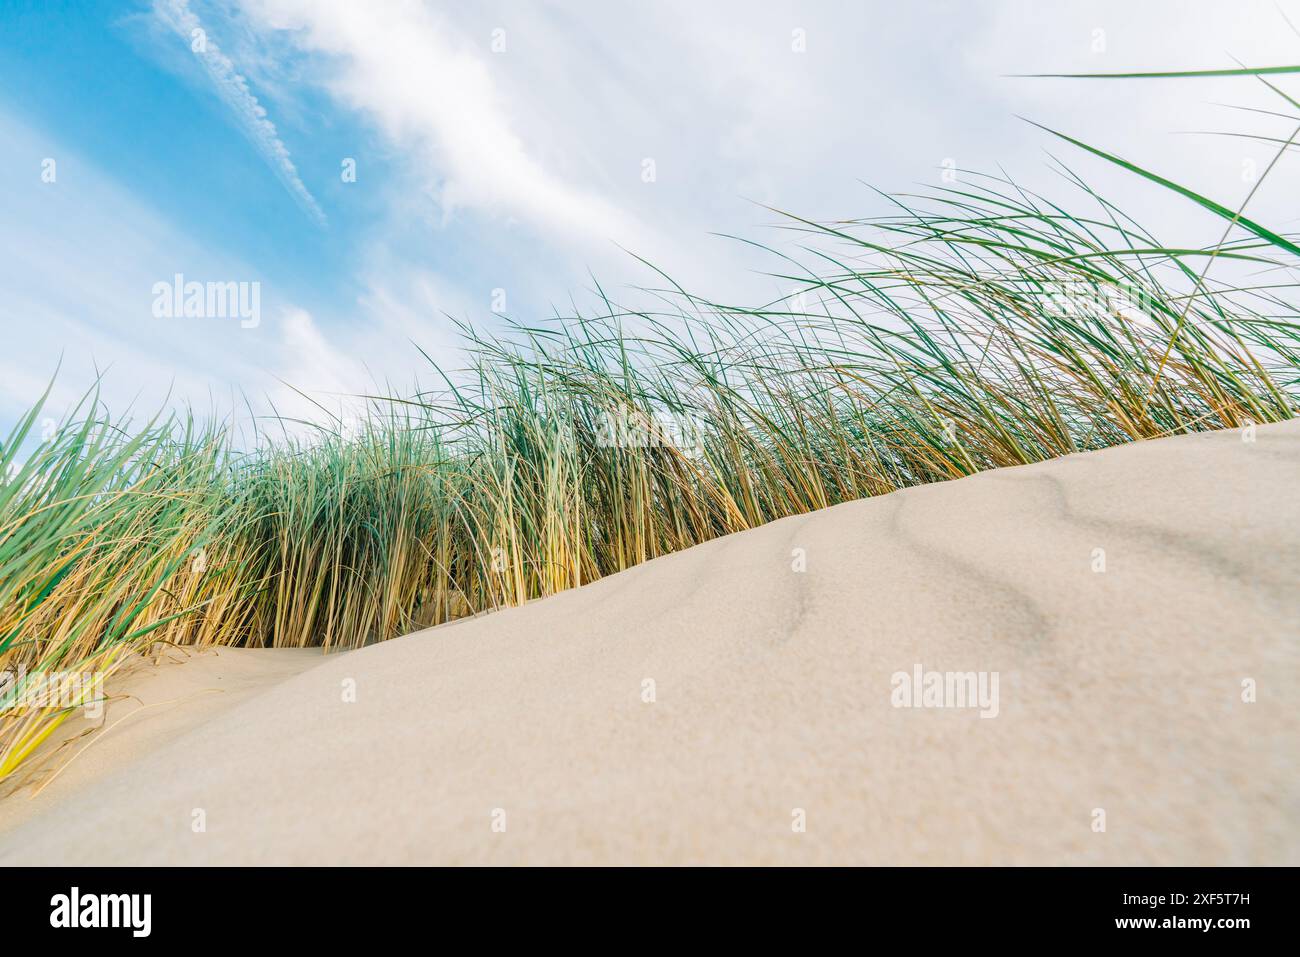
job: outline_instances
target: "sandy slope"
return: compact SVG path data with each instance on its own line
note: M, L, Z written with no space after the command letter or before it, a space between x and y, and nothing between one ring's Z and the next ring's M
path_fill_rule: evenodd
M909 491L783 521L695 548L548 600L335 657L265 687L231 706L117 755L115 769L89 770L40 795L37 813L0 834L0 863L741 862L766 863L1300 863L1300 421L1260 429L1254 444L1233 433L1156 441ZM999 672L999 711L893 707L891 675L924 670ZM804 549L807 571L791 571L792 549ZM1245 678L1257 682L1257 702L1242 702ZM1092 830L1095 808L1106 810L1106 832ZM1105 549L1106 571L1092 571L1096 548ZM655 702L642 701L645 678L655 681ZM806 814L806 833L794 831L795 808ZM204 811L206 831L192 830L195 808Z
M320 649L210 649L202 651L170 647L161 650L156 664L141 658L139 663L117 672L106 682L109 700L95 720L80 715L62 725L37 753L35 773L20 772L0 785L0 834L79 791L96 787L101 778L214 718L260 692L325 660Z

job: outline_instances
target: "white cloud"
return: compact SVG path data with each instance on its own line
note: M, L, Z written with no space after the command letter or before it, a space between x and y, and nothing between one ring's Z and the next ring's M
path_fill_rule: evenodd
M392 140L423 152L426 187L436 190L445 219L461 207L472 207L506 217L518 217L549 226L563 224L562 232L630 242L645 228L603 197L553 175L528 151L515 132L484 57L465 47L456 30L428 9L411 4L377 6L349 3L313 3L296 0L270 0L247 5L249 10L266 25L299 31L295 39L304 50L337 59L327 86L344 105L369 115Z

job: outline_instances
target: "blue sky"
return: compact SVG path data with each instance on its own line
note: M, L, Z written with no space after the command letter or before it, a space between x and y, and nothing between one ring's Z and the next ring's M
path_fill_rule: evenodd
M331 156L362 152L368 161L382 162L382 150L373 149L360 125L312 124L310 149L304 149L296 160L329 207L336 228L315 229L235 126L229 109L202 81L186 71L178 53L160 46L173 38L159 31L147 4L130 14L122 3L20 3L6 12L6 29L0 53L6 121L27 126L34 139L45 142L56 159L70 149L63 182L91 169L108 174L114 184L155 214L180 226L195 242L256 263L258 273L283 277L288 295L308 303L317 293L329 297L347 294L346 261L354 232L375 216L379 198L371 191L343 189ZM303 105L319 116L330 116L324 98L317 95ZM342 281L326 291L314 277L324 274Z
M0 12L0 298L0 429L11 424L63 361L52 409L64 407L102 370L109 404L150 410L165 400L237 408L237 394L292 415L313 415L298 388L328 403L386 381L405 388L424 367L411 339L449 366L458 360L452 317L492 329L501 289L509 317L528 322L581 300L593 274L623 299L656 280L622 250L633 249L704 295L761 302L783 293L752 251L710 234L735 233L776 242L765 203L813 218L850 218L880 211L863 182L897 191L937 182L945 158L965 169L1006 170L1029 185L1057 190L1045 150L1068 159L1148 224L1207 242L1212 239L1188 209L1065 150L1016 117L1026 115L1157 168L1229 204L1243 198L1242 164L1267 164L1269 150L1249 140L1186 134L1251 126L1216 102L1274 106L1260 90L1237 81L1128 85L1013 79L1015 72L1184 68L1296 62L1300 42L1278 10L1300 22L1296 3L1125 3L716 3L337 3L300 0L164 0L66 3L3 1ZM158 317L151 312L155 285L182 273L187 280L260 284L260 319L252 329L229 317ZM1258 214L1295 228L1285 169L1255 200ZM346 159L356 160L356 182L341 177Z

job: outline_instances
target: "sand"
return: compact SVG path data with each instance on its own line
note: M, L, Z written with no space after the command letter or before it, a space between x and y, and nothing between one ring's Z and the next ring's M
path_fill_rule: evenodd
M102 777L142 755L162 747L185 732L208 721L263 690L324 660L321 649L192 649L161 646L154 658L142 659L107 679L104 712L91 718L80 714L63 724L37 753L34 773L20 772L0 785L0 834L73 794L94 788Z
M115 727L34 800L19 792L0 802L0 863L75 864L691 864L1300 864L1300 421L1259 428L1252 443L1236 432L1158 440L911 490L789 519L672 555L562 595L342 655L250 651L199 656L154 679L197 689L239 676L240 691L217 706L200 696L137 717L148 733ZM967 673L998 691L996 706L897 707L916 670Z

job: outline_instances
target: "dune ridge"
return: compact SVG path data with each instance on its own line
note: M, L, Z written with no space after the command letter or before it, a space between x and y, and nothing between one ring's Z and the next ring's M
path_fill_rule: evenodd
M0 833L0 864L718 863L801 864L1289 864L1300 863L1300 736L1298 630L1300 626L1300 419L1259 428L1156 440L894 492L724 537L550 598L335 656L267 682L237 703L137 749L76 787L65 787ZM922 671L998 674L997 717L982 718L977 707L898 707L896 675Z

